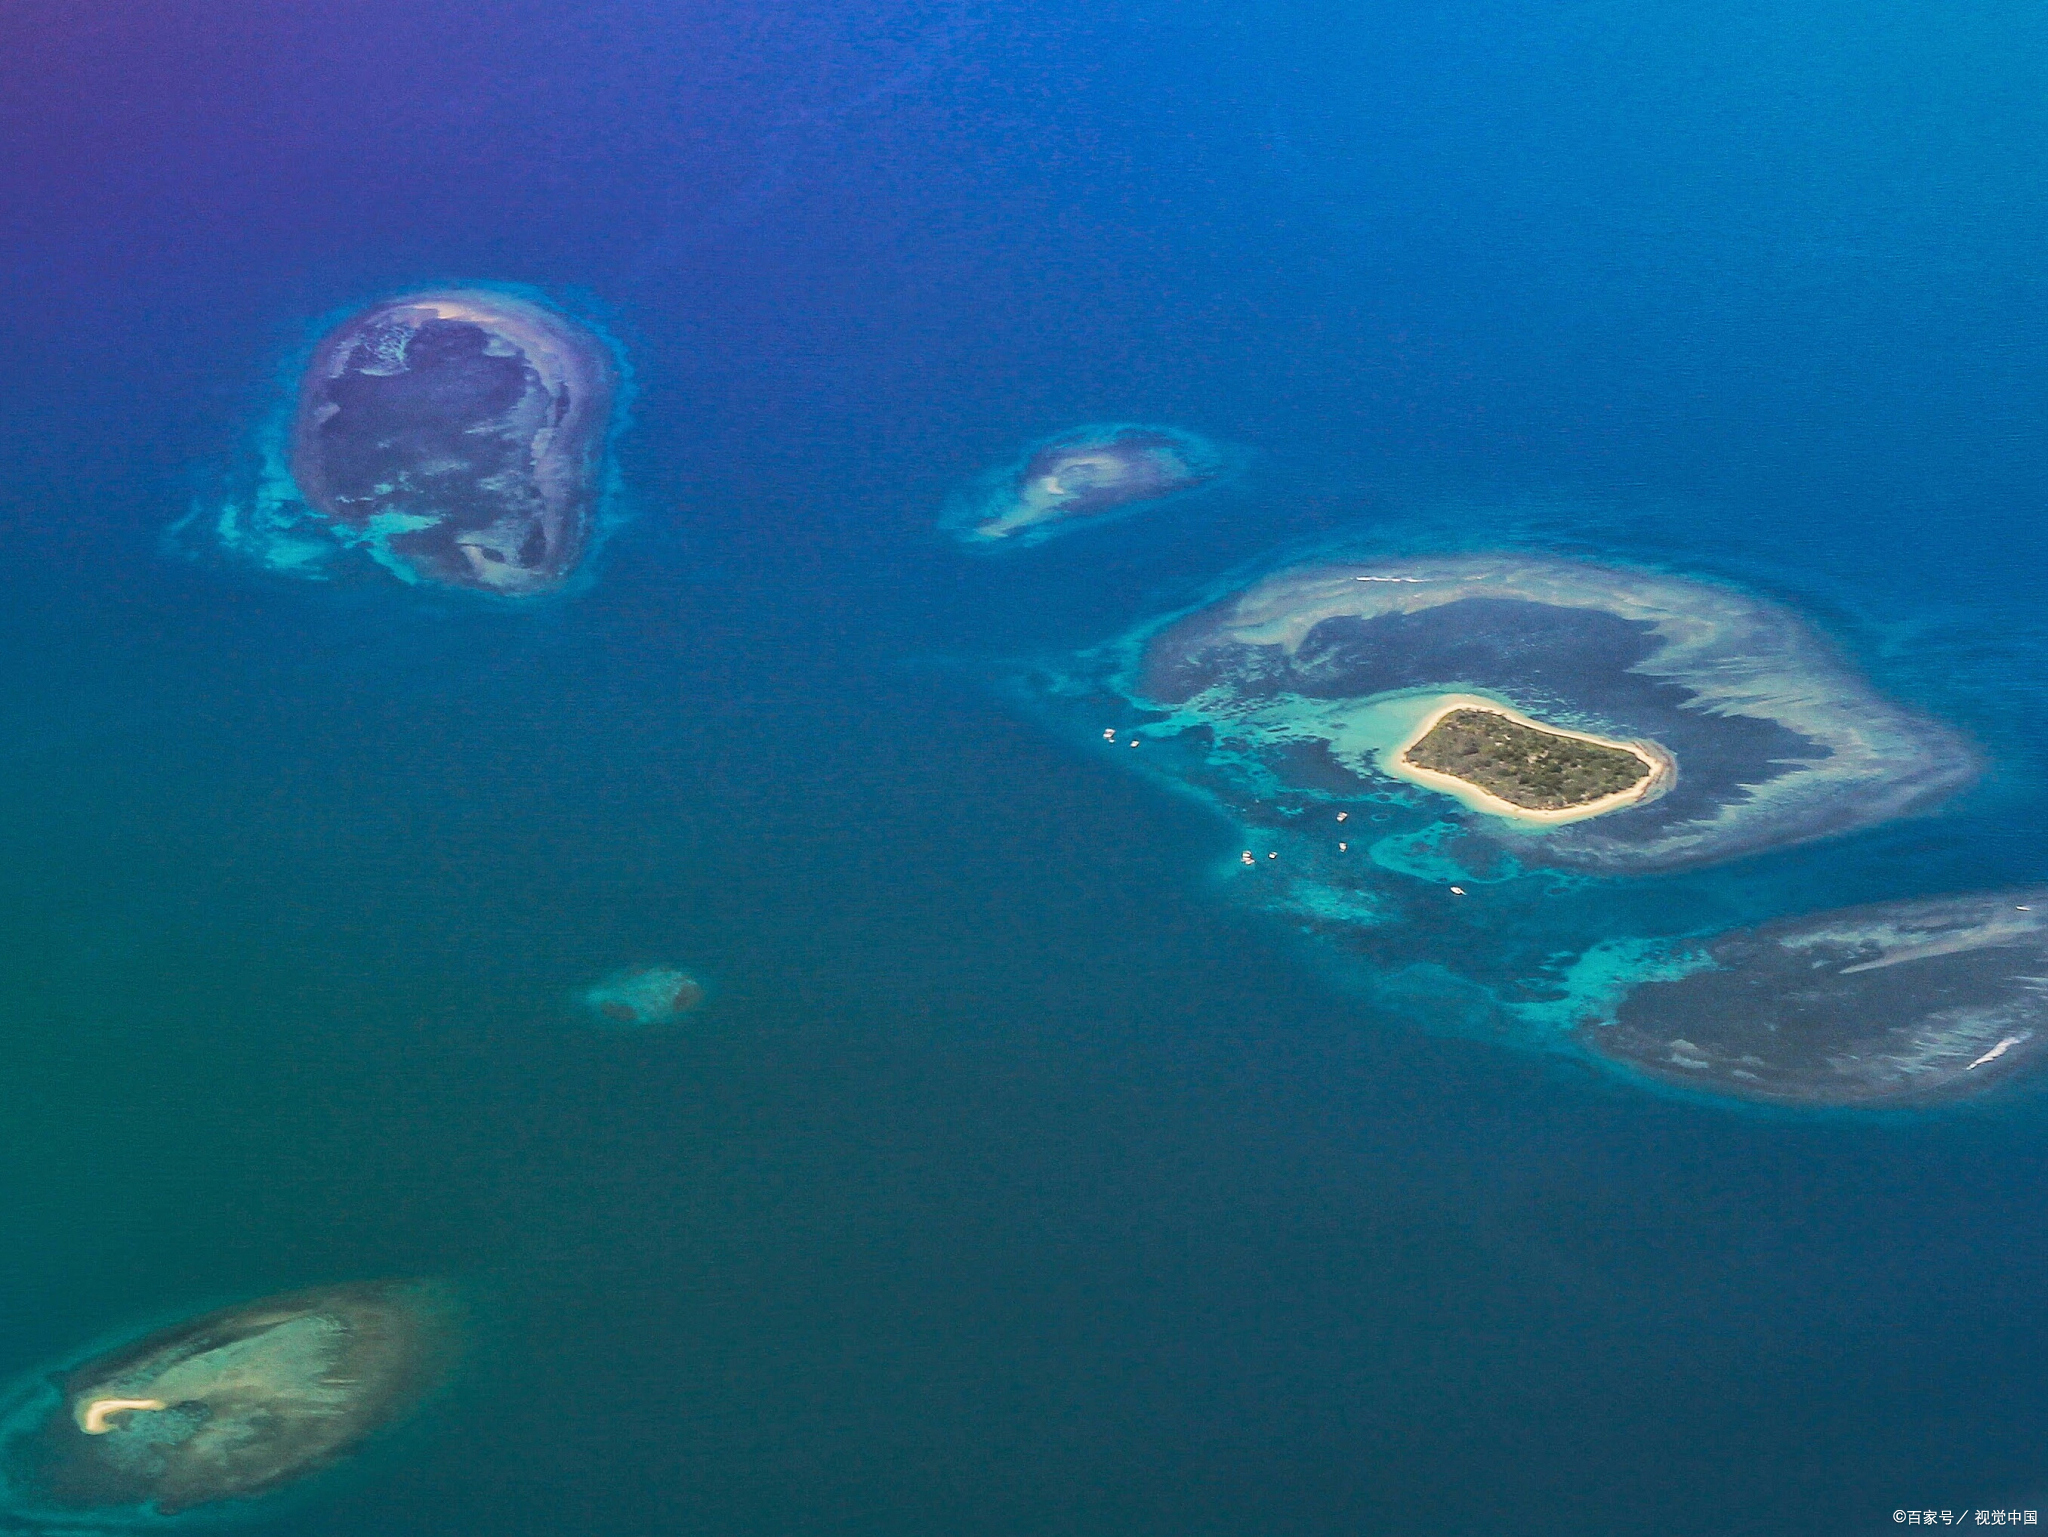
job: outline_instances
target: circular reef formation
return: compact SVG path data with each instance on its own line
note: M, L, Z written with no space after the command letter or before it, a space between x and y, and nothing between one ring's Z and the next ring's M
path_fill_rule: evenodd
M1646 976L1576 1022L1575 1039L1595 1056L1657 1080L1723 1095L1782 1105L1864 1107L1923 1103L1971 1096L2039 1068L2048 1041L2048 888L1873 905L1808 915L1732 933L1658 957Z
M990 471L952 500L941 525L971 545L1027 545L1051 538L1082 522L1099 522L1213 483L1227 472L1227 456L1219 447L1191 433L1171 427L1113 424L1084 426L1032 445L1019 459Z
M1406 783L1441 796L1441 812L1525 861L1620 875L1681 868L1847 831L1927 807L1975 777L1978 756L1956 731L1880 697L1806 624L1785 609L1716 584L1514 553L1291 567L1123 644L1115 690L1151 717L1145 736L1202 743L1202 785L1234 810L1389 799Z
M338 555L355 550L401 580L519 600L560 590L592 548L608 486L607 447L621 371L611 344L568 317L529 299L483 288L415 292L371 306L336 325L318 342L302 375L288 424L275 424L261 445L264 470L246 498L230 498L204 530L227 551L288 575L325 578ZM174 540L203 522L197 513L173 530Z
M302 384L291 443L291 474L309 505L418 579L510 597L553 591L574 571L588 545L615 382L609 353L595 336L536 304L483 290L418 293L375 306L336 328L317 348Z
M672 1023L697 1010L706 999L706 987L688 972L672 966L648 966L629 969L612 974L581 994L582 1005L607 1023L629 1026L652 1026Z
M156 1528L175 1518L236 1514L343 1459L371 1435L403 1417L444 1380L454 1352L455 1310L449 1292L436 1282L406 1281L345 1285L291 1293L221 1310L153 1332L22 1383L0 1407L0 1515L24 1519L37 1531L119 1531Z

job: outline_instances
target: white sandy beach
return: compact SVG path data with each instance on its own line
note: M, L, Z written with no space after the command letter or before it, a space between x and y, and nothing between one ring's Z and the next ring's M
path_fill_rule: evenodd
M1537 721L1495 700L1468 694L1440 695L1405 737L1379 754L1379 768L1386 774L1453 796L1470 809L1530 826L1552 826L1581 821L1650 799L1666 790L1676 777L1676 759L1658 744L1644 740L1614 740ZM1466 780L1413 764L1405 755L1447 716L1460 708L1484 711L1545 733L1627 752L1642 761L1648 773L1632 786L1577 806L1544 811L1515 805Z

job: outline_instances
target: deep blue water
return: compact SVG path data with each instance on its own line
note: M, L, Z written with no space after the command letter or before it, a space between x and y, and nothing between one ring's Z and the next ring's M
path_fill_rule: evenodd
M1372 1009L1288 932L1217 896L1227 825L1050 733L994 684L1015 659L1093 646L1276 550L1338 537L1507 539L1730 578L1804 609L1888 692L1969 730L1994 770L1949 813L1661 887L1679 925L2040 878L2048 867L2044 480L2048 482L2048 19L2020 4L1247 3L390 5L231 0L101 10L17 0L0 13L4 507L0 1030L0 1373L26 1372L113 1328L289 1286L408 1272L462 1277L486 1319L468 1377L424 1432L272 1528L301 1534L1038 1533L1855 1533L1890 1528L1893 1509L2047 1506L2041 1100L1918 1117L1796 1119L1694 1105ZM410 283L535 284L619 338L639 389L619 460L632 513L575 601L512 613L382 585L300 585L166 554L162 531L234 473L317 319ZM1254 451L1229 492L996 560L968 560L931 530L948 492L1025 441L1089 420L1175 422ZM596 975L647 959L702 969L715 1007L665 1035L593 1031L567 1001Z

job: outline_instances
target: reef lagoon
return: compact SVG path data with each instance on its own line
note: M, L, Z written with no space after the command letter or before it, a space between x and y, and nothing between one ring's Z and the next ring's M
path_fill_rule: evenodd
M1 873L0 1533L268 1530L304 1537L1446 1533L1857 1534L1939 1512L2047 1509L2048 1351L2040 1339L2048 811L2048 404L2040 16L1890 7L1103 5L838 7L220 3L103 14L31 0L7 9L7 427L0 434L0 703L10 790ZM1416 752L1459 709L1475 734Z

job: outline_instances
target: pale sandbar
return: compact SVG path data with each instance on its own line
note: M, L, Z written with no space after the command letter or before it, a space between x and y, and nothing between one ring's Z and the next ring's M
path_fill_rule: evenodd
M1133 454L1117 452L1105 445L1062 456L1043 472L1028 477L1019 489L1013 504L971 531L975 538L1002 539L1032 525L1075 515L1075 504L1091 495L1106 506L1154 495L1191 483L1194 477L1185 463L1168 449L1153 449L1149 462Z
M1229 472L1233 456L1225 449L1185 430L1165 426L1109 423L1083 426L1029 446L1016 460L991 469L951 498L939 524L968 545L1032 545L1085 524L1099 524L1213 484Z
M161 1411L169 1407L164 1400L155 1398L100 1397L79 1401L74 1410L74 1419L80 1430L89 1435L103 1435L114 1429L109 1417L136 1411Z

